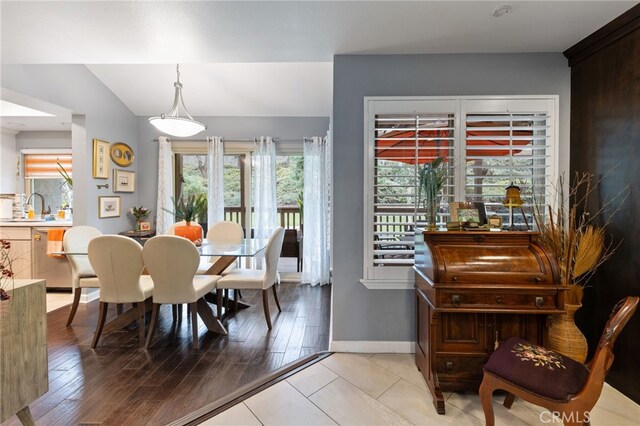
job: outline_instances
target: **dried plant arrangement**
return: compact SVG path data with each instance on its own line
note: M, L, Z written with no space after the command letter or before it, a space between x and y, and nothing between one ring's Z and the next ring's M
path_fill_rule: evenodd
M12 270L12 260L9 255L11 246L10 240L0 240L0 301L10 300L10 296L7 291L13 289L14 274Z
M612 238L608 238L606 228L611 222L615 214L619 212L630 191L629 184L611 198L604 201L596 211L588 212L599 192L600 184L606 176L599 177L587 172L576 172L568 187L568 195L566 191L566 183L563 175L555 188L557 209L548 206L547 216L543 212L544 207L534 204L534 218L544 245L552 252L559 266L561 283L570 287L565 299L566 303L577 305L581 304L584 287L600 265L612 256L621 243L614 243Z

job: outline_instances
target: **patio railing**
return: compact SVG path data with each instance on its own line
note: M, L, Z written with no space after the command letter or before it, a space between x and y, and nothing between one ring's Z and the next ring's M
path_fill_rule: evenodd
M300 212L298 207L278 207L277 211L279 216L279 224L286 229L295 229L299 228L301 221ZM225 220L235 222L241 224L242 227L245 228L244 212L246 208L240 207L225 207Z

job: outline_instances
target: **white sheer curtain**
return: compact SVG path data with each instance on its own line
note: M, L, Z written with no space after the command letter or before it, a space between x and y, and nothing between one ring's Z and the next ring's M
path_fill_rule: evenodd
M315 137L304 140L304 187L303 204L304 208L303 251L303 269L301 282L305 284L321 285L330 283L329 241L329 199L331 183L329 142L328 138Z
M163 209L173 210L171 198L172 194L172 160L171 141L165 136L158 136L159 151L158 160L158 191L156 211L156 232L158 236L166 233L173 221L173 215Z
M276 161L275 146L272 137L261 137L255 140L255 147L253 155L253 169L254 177L253 181L254 195L254 209L255 213L254 234L254 238L269 238L272 233L278 225L277 210L276 185L276 174L275 165Z
M207 137L207 141L208 155L207 159L208 171L208 183L207 192L208 212L207 216L209 225L224 220L224 175L223 171L224 163L224 145L221 137Z

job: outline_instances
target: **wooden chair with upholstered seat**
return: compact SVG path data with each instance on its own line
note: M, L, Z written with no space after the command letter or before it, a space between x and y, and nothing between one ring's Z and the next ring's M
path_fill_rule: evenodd
M146 349L150 346L158 320L159 309L162 304L169 304L174 305L189 304L192 324L193 349L199 349L198 338L197 301L216 288L216 283L219 279L220 275L196 275L200 259L198 251L192 242L184 238L176 236L163 235L154 237L147 241L143 249L143 257L145 265L154 282L152 319L146 342Z
M562 355L533 344L517 337L513 337L502 343L498 349L492 354L484 368L484 375L479 391L487 426L494 426L494 416L492 402L492 394L497 389L505 390L509 393L504 403L505 408L510 408L517 396L529 402L543 407L555 413L566 425L589 424L590 413L600 396L605 378L614 360L613 347L618 336L637 308L639 297L627 297L616 304L603 332L597 349L591 361L585 365Z
M126 303L132 303L135 308L135 317L138 323L140 347L144 345L145 337L145 301L152 296L153 280L147 275L142 275L144 268L142 253L142 246L136 241L128 237L117 235L106 235L97 237L91 240L88 247L88 254L89 260L100 281L100 307L98 323L92 344L92 348L96 347L104 327L109 303L119 304Z
M86 255L65 255L70 262L72 273L72 289L74 296L66 326L70 326L76 314L80 300L82 288L100 288L100 283ZM92 239L102 235L102 232L95 228L90 226L74 226L65 232L63 238L63 250L67 253L87 253L88 244Z
M220 319L222 307L222 289L258 289L262 290L264 314L269 329L272 328L271 320L269 311L268 292L269 288L272 288L278 310L282 311L278 299L275 284L277 280L277 268L279 257L282 247L284 235L284 228L278 227L272 234L265 249L266 270L259 270L239 268L232 271L220 279L217 284L217 308L218 316Z

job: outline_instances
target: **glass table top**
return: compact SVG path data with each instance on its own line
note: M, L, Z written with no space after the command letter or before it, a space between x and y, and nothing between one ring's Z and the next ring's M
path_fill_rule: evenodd
M198 249L201 256L226 256L247 257L251 257L261 252L265 249L269 239L243 239L241 243L237 245L226 245L209 243L205 240Z

